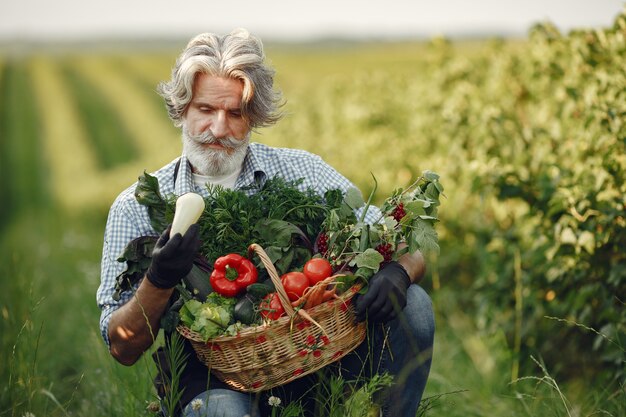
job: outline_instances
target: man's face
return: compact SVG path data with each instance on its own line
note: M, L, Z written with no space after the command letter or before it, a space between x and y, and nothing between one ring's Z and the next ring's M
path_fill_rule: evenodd
M196 76L193 88L192 99L183 118L183 150L196 172L205 175L226 175L235 171L243 162L249 140L250 129L247 122L242 116L240 108L241 104L243 85L241 81L201 73Z

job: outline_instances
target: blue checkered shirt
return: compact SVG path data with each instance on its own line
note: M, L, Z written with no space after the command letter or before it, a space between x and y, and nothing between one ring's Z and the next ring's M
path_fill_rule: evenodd
M128 301L132 297L133 291L123 292L118 302L113 299L116 277L125 269L126 264L116 260L131 240L141 236L158 236L159 232L152 228L146 207L138 203L134 195L137 182L121 193L114 202L109 212L105 230L101 269L101 283L97 292L97 302L101 310L100 329L105 342L109 345L108 326L112 313ZM275 148L256 143L250 143L242 168L233 188L240 189L279 175L288 181L304 179L299 187L302 191L310 187L322 196L328 189L340 189L344 191L354 186L351 182L325 162L318 156L302 150ZM165 196L172 195L181 195L188 192L195 192L207 197L207 190L194 184L191 168L186 157L182 156L152 174L158 179L161 194ZM377 207L371 207L366 216L366 221L372 223L381 217Z

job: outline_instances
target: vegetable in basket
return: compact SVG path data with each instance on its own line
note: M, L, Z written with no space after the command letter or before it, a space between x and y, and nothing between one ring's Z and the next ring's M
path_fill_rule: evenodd
M202 303L194 299L189 300L184 304L180 310L180 321L192 330L198 332L207 340L226 333L233 317L233 311L235 299L221 296L214 292L209 295L206 302Z
M281 281L287 295L290 301L294 301L300 298L303 294L308 287L309 289L310 283L309 278L302 272L293 271L285 274L281 276Z
M309 280L311 285L313 285L320 281L324 280L332 275L332 267L329 261L325 258L317 257L318 258L313 258L306 262L303 268L303 272Z
M236 302L234 309L234 320L242 323L242 324L250 326L257 322L259 315L256 303L254 299L250 294L246 294Z
M277 320L286 313L282 305L279 297L277 293L273 292L265 296L262 300L260 304L260 315L266 319L273 320Z
M211 285L216 292L226 297L234 297L246 290L247 287L257 281L258 275L256 268L252 262L246 258L236 253L231 253L217 259L214 264L214 268L210 278Z

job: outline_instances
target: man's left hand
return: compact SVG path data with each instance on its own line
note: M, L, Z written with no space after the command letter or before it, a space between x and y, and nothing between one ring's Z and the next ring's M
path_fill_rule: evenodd
M366 294L358 297L355 304L356 317L358 321L364 321L367 317L370 321L377 322L387 322L393 320L397 315L406 305L407 301L407 290L411 283L410 277L404 267L397 262L393 261L386 265L371 278L369 283L369 287Z

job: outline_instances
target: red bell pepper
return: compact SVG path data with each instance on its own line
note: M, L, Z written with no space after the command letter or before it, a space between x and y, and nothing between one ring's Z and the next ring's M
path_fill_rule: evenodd
M215 261L213 270L210 277L210 282L213 289L218 293L226 297L234 297L245 290L247 286L256 282L258 275L257 269L251 261L241 255L233 253L220 257Z

